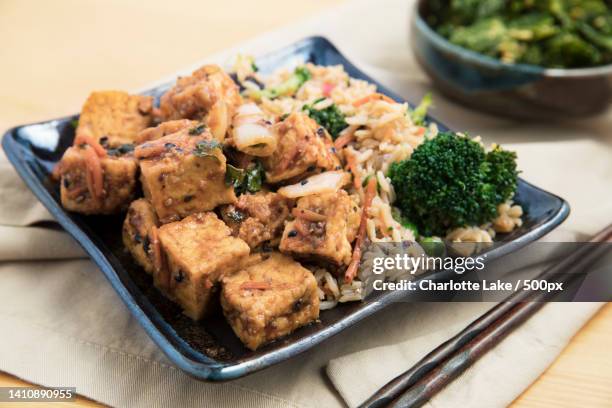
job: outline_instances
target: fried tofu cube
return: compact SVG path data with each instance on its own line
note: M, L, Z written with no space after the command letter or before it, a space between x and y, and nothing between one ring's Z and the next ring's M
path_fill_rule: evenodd
M167 275L154 277L154 282L158 288L182 307L185 314L194 320L198 320L205 316L213 299L213 295L217 290L217 283L222 276L233 272L243 264L248 258L250 250L247 244L239 238L232 237L230 229L212 212L193 214L179 222L162 225L158 230L159 241L167 263Z
M92 137L106 147L118 147L125 144L134 144L138 134L151 125L152 120L153 100L152 96L131 95L121 91L98 91L90 94L82 109L76 132L77 135L82 134Z
M146 198L150 201L161 223L176 221L194 213L212 210L219 205L232 203L237 200L232 186L225 182L226 160L219 143L214 140L208 131L204 130L198 135L189 134L189 130L185 129L177 133L137 146L134 154L139 160L143 190Z
M161 123L155 127L146 128L138 134L135 140L135 144L141 144L149 141L158 139L165 136L179 132L185 129L192 130L192 133L197 133L199 130L198 126L202 126L199 122L186 119L181 119L177 120L173 120Z
M263 162L266 172L266 182L273 183L298 181L310 175L327 170L339 170L341 166L332 144L332 140L327 131L304 113L295 112L289 115L284 121L280 122L273 127L273 131L278 134L278 143L275 152L270 156L265 158Z
M351 242L355 239L359 225L361 212L353 197L349 196L343 189L335 193L330 193L306 196L299 199L293 213L296 218L286 224L279 247L280 251L300 257L317 259L337 265L347 265L351 262L352 250Z
M221 142L225 137L237 108L242 102L238 86L218 65L206 65L193 72L190 76L179 78L174 86L161 97L160 104L160 112L164 120L188 119L205 120L215 138Z
M131 155L99 157L93 148L87 145L68 147L54 172L60 179L60 191L62 206L68 210L85 214L111 214L120 212L125 209L134 198L138 166L136 161Z
M319 315L319 301L317 283L312 273L291 258L278 253L273 253L264 261L241 270L222 279L221 305L224 315L235 333L248 349L254 350L267 343L287 335L298 328L316 320Z
M255 194L244 194L238 197L238 201L232 205L225 206L221 211L222 218L233 231L233 235L242 239L253 249L265 242L280 238L286 220L290 213L290 208L292 204L291 200L285 198L279 194L272 192L259 192Z
M153 248L150 246L153 239L151 230L159 225L157 217L150 203L145 199L141 198L132 202L129 206L122 230L122 236L124 244L138 264L142 266L147 273L154 274L154 269Z

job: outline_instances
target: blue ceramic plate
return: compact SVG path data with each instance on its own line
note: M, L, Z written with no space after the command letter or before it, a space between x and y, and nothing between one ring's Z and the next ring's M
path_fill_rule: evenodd
M280 362L305 351L405 296L402 292L375 294L364 301L341 305L334 309L322 312L319 322L300 329L283 339L253 352L243 347L221 315L202 322L196 323L183 316L178 307L164 298L154 289L149 276L139 269L122 248L121 235L122 216L83 216L65 211L60 204L58 186L50 181L49 174L73 139L75 130L70 122L78 116L73 116L17 127L8 131L1 142L8 157L28 186L59 222L83 247L105 275L140 324L174 364L197 379L219 381L237 378ZM526 210L523 227L501 238L502 243L488 254L489 259L510 253L546 234L560 224L568 216L569 208L565 200L520 180L516 199ZM401 97L388 90L360 71L352 64L325 38L313 37L298 42L288 47L257 59L257 64L264 73L282 66L289 67L306 62L324 65L342 64L350 76L376 83L380 91L399 101ZM146 92L158 97L173 84L169 83Z

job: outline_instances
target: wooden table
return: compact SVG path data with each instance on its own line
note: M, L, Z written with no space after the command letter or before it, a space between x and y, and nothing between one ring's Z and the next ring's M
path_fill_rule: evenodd
M0 130L16 124L70 114L77 111L95 83L97 89L136 89L168 75L206 55L219 51L262 32L287 24L343 1L335 0L282 1L276 0L206 2L198 0L174 0L171 8L163 0L148 0L145 5L132 0L47 1L5 0L0 3L0 37L3 41L0 53L2 85L0 89ZM607 305L574 339L557 360L513 405L519 407L612 406L612 305ZM27 384L12 376L0 372L0 386L19 386ZM50 404L53 408L66 405L100 406L81 397L74 403ZM130 27L128 37L124 32L116 27Z

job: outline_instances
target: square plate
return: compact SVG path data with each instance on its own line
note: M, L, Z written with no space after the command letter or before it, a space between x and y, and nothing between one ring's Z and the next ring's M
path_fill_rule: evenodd
M66 149L72 144L74 129L71 123L78 115L59 119L12 128L3 136L2 145L9 159L28 186L57 220L81 245L101 270L137 320L153 340L176 366L196 378L211 381L220 381L234 379L275 364L303 352L407 295L401 291L373 294L362 302L347 303L321 313L320 321L298 330L287 337L253 352L244 348L220 314L197 324L181 314L179 307L167 300L153 287L150 276L144 273L124 250L121 238L121 227L123 216L83 216L65 211L60 204L58 185L50 181L49 174ZM541 237L559 225L569 215L569 205L562 199L520 179L515 200L525 208L524 224L518 229L501 237L500 244L488 252L488 259L503 256ZM262 72L269 73L280 67L291 67L306 62L322 65L342 64L349 75L376 84L380 91L398 101L404 100L360 71L350 62L326 38L312 37L257 59L257 64ZM157 98L173 84L168 83L144 92ZM432 118L442 130L447 128Z

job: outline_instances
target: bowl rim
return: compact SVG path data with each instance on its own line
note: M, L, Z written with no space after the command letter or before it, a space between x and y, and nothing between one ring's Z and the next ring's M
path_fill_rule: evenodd
M612 74L612 64L583 68L548 68L536 65L517 63L505 63L496 58L485 55L454 44L439 34L426 22L421 13L425 0L419 0L414 3L414 9L412 17L416 27L429 37L434 44L445 51L460 56L463 60L480 64L493 69L511 69L526 74L557 78L574 77L594 77Z

